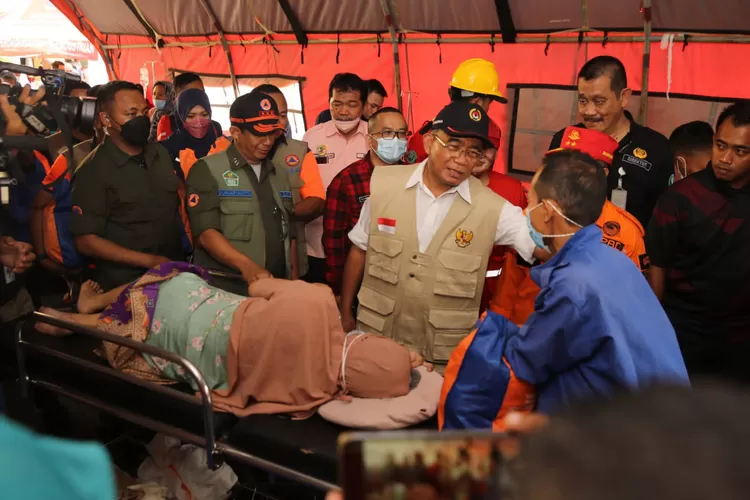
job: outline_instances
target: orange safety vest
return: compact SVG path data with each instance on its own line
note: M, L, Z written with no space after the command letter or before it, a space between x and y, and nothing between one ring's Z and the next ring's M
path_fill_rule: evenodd
M511 366L503 356L505 342L516 327L496 315L484 313L475 329L459 343L452 353L446 368L438 409L438 425L440 430L453 429L490 429L494 431L504 431L503 419L510 412L530 413L536 404L535 386L517 378Z
M183 174L183 178L187 179L189 172L198 160L193 150L189 149L181 150L179 154L180 167ZM223 136L218 138L212 146L208 154L209 155L224 151L229 148L231 142Z

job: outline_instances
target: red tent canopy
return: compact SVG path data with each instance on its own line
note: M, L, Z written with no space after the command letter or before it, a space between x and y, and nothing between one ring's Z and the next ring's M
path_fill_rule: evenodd
M170 69L219 76L242 83L243 77L266 78L271 75L303 79L301 86L306 120L309 127L318 113L327 107L328 83L335 73L349 71L381 81L390 92L386 104L402 106L416 125L433 116L446 103L449 78L461 61L476 56L494 61L503 83L573 85L580 65L593 56L607 54L620 58L627 68L630 87L638 91L646 80L648 91L716 97L750 98L749 71L743 63L749 56L750 33L745 22L750 16L750 1L737 0L534 0L361 0L342 2L335 0L149 0L51 0L102 53L114 76L138 82L145 67L151 82L168 76ZM500 123L508 123L513 103L508 106L494 105L490 113ZM673 34L672 44L661 39L664 33ZM644 58L644 44L650 49L650 56Z

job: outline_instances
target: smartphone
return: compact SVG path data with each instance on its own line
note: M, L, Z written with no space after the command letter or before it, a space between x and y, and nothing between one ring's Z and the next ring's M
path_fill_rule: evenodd
M507 461L504 457L504 445L515 439L505 434L486 431L403 431L343 434L339 440L339 479L343 489L345 500L486 500L510 499L512 486Z

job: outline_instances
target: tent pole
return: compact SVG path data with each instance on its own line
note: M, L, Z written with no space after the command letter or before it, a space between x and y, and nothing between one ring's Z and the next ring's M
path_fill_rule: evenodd
M744 35L707 35L683 33L675 35L674 42L683 42L687 34L691 43L695 44L704 43L723 43L750 44L750 36ZM309 39L308 45L353 44L370 44L377 43L377 37L370 36L356 39ZM472 37L442 38L440 43L444 45L455 44L487 44L494 40L489 36ZM204 47L216 45L220 45L221 41L204 41L191 42L165 42L163 46L167 48L190 47ZM611 33L606 39L607 43L645 43L645 37L628 35L618 36ZM142 43L140 44L102 45L104 49L114 50L127 49L153 48L152 44ZM575 30L576 36L554 36L550 37L550 43L579 43L578 34L581 30ZM406 44L435 44L435 36L419 38L411 37L400 42ZM519 35L515 43L532 43L543 45L548 42L544 37L527 37ZM261 39L256 40L228 40L227 45L258 46L262 45ZM275 46L294 45L299 45L296 40L280 40L276 39L272 42ZM587 36L585 40L588 43L601 43L605 41L604 36ZM650 42L658 42L662 38L658 36L649 36Z
M225 36L223 29L215 13L207 0L199 0L204 9L211 18L215 28L219 36L221 45L227 59L229 72L233 88L234 94L236 100L240 95L239 89L230 48Z
M400 58L398 42L398 36L396 32L396 24L393 4L393 0L381 0L381 3L390 34L393 55L394 67L394 79L397 97L397 106L400 112L403 110L402 101L402 86L401 79Z
M651 0L643 0L644 31L643 54L643 61L640 106L638 120L640 124L645 126L647 118L650 68L651 42L652 26L652 21Z

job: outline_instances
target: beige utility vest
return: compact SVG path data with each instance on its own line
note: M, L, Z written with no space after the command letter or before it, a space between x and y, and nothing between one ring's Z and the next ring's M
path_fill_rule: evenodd
M277 170L286 170L291 187L293 202L295 206L302 200L300 190L304 186L304 182L301 177L301 171L302 163L309 149L307 143L289 138L285 141L281 141L277 147L274 155L272 161ZM295 224L297 255L299 270L299 276L304 276L308 270L308 265L306 244L305 237L305 223L297 221L293 223Z
M250 165L235 169L231 169L231 162L226 151L203 158L218 186L221 216L221 231L231 245L261 267L265 267L266 258L265 251L265 230L262 218L260 202L250 177ZM275 201L282 213L283 223L289 227L293 207L290 184L285 170L275 167L277 174L269 177ZM195 245L194 262L202 267L232 273L238 272L220 263L206 252L200 245ZM287 236L284 243L287 273L287 278L291 278L290 237Z
M386 336L423 355L426 360L440 364L446 363L455 347L472 330L480 315L480 303L489 258L493 248L498 218L505 201L473 177L469 178L471 204L457 196L425 252L420 252L416 224L416 195L419 185L406 189L406 185L417 165L400 167L376 168L372 177L370 198L371 216L365 272L359 295L358 325L361 330Z

